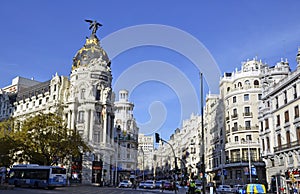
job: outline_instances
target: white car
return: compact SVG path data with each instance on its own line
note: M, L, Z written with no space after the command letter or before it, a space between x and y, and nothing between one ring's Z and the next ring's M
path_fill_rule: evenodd
M145 180L144 187L146 189L154 189L155 187L155 181L151 180L147 180L146 182Z
M128 188L132 187L132 185L131 181L127 180L124 180L119 183L119 188Z
M216 190L216 193L219 194L231 193L232 191L232 189L230 185L219 185Z

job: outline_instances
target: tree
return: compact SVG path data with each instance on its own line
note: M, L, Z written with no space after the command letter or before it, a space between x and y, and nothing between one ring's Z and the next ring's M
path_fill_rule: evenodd
M14 151L16 143L13 138L12 136L13 130L12 132L13 127L13 123L14 123L13 119L9 119L1 122L0 123L0 167L2 166L9 167L12 163L12 155Z
M16 150L18 150L16 159L20 162L25 161L32 163L40 164L45 165L51 165L59 163L65 163L70 155L74 156L78 156L82 152L90 151L90 149L77 132L73 130L69 130L60 116L52 113L45 114L40 113L35 116L29 118L22 123L21 129L16 131L15 130L14 139L16 143L18 141Z

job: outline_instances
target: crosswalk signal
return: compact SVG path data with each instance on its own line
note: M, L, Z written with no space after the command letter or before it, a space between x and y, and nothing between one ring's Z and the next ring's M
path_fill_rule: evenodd
M158 133L155 133L155 139L156 143L159 143L160 139L160 137Z

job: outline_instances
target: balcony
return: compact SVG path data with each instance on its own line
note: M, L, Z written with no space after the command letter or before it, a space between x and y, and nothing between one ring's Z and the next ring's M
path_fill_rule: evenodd
M233 120L238 118L238 114L235 114L231 115L231 117Z
M287 151L292 150L298 148L300 148L300 140L296 140L298 141L295 141L285 144L275 147L274 148L274 152L277 154L278 153Z
M252 117L253 116L252 112L244 112L243 115L245 117Z

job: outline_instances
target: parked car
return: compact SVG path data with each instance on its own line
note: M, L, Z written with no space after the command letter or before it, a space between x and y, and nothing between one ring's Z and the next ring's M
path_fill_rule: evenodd
M147 180L146 182L145 180L144 187L146 189L154 189L155 187L155 181L151 180Z
M155 181L155 188L157 189L161 189L162 187L163 181Z
M216 190L216 193L219 194L228 193L232 192L232 189L230 185L219 185Z
M139 184L139 188L144 188L145 181L141 181Z
M174 190L174 186L173 183L169 182L170 181L165 181L164 184L164 188L165 190L169 190L173 191Z
M262 194L266 193L266 189L264 185L262 184L247 184L243 187L244 188L240 190L240 194Z
M128 180L124 180L119 183L119 188L130 188L132 185L131 181Z
M242 189L243 189L244 185L234 185L232 189L232 192L236 194L239 194Z

